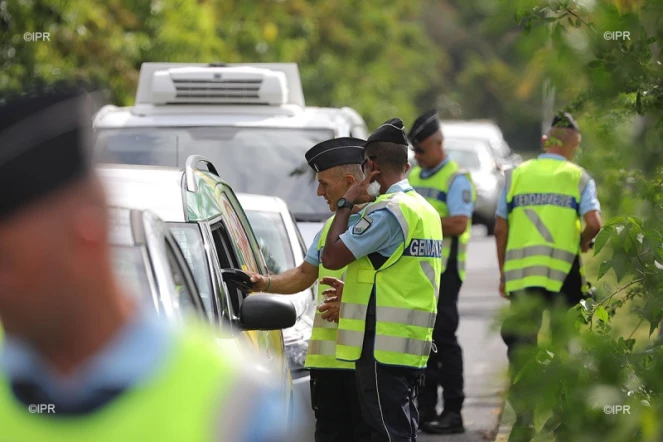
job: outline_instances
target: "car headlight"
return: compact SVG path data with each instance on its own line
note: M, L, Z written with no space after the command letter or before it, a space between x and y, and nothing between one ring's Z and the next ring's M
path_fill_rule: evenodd
M286 354L289 366L293 379L304 377L308 375L308 371L304 369L309 340L311 335L313 323L312 317L313 317L315 305L311 304L311 309L300 316L293 327L284 330L284 341Z

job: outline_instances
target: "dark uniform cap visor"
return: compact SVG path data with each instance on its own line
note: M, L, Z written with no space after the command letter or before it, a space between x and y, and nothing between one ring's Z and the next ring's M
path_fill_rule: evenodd
M90 170L91 128L93 111L84 92L77 89L68 89L43 93L38 96L29 96L12 99L0 106L0 187L2 194L0 201L0 221L20 209L64 187L84 175Z
M404 129L404 125L402 120L398 118L394 118L385 122L372 133L366 142L367 145L373 142L386 142L408 146L408 141Z
M414 145L421 143L440 129L439 115L437 110L433 109L423 114L416 119L412 126L408 135L410 142Z
M305 155L307 162L312 169L317 172L321 172L330 168L347 164L361 164L364 160L364 150L365 140L347 137L327 140L317 144L307 151Z

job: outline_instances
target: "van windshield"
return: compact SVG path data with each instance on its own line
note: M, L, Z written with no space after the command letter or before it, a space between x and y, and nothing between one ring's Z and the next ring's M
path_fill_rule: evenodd
M183 167L189 155L201 155L212 161L220 175L237 192L275 196L283 198L299 221L317 221L329 218L329 209L324 200L316 195L315 175L305 160L305 152L316 144L334 136L332 130L314 129L240 127L145 127L141 128L98 129L95 150L96 159L101 162L110 163Z

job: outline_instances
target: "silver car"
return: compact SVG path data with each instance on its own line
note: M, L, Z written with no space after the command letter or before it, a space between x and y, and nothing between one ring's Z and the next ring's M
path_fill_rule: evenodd
M284 200L277 197L239 193L237 196L256 236L270 274L278 274L300 265L306 256L306 248L295 219ZM315 416L311 407L310 386L310 374L304 367L309 340L311 335L315 310L315 286L302 292L292 295L283 295L293 302L297 312L297 321L294 326L283 331L285 348L293 383L295 407L303 418L297 429L298 434L292 436L294 441L310 441L314 440Z
M470 172L477 194L472 223L486 225L488 235L493 235L494 231L497 203L504 180L504 169L497 164L491 152L491 148L485 140L470 138L459 138L445 137L444 146L445 152L463 168Z

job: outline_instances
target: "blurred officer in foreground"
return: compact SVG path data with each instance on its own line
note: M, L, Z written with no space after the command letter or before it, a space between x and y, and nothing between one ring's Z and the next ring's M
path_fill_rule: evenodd
M437 110L432 110L420 116L414 123L408 135L418 164L409 174L409 181L413 188L433 206L441 219L443 235L442 265L443 271L440 283L437 318L433 335L433 340L436 347L431 353L425 373L425 383L419 394L420 425L423 432L436 434L463 433L464 429L461 411L464 399L463 365L462 352L456 334L459 323L458 297L465 275L467 249L471 232L471 222L476 196L469 172L461 169L458 164L445 153L443 146L443 138ZM438 399L438 386L443 387L443 413L438 416L436 410Z
M340 318L336 356L340 360L356 361L357 385L364 419L371 429L371 441L416 441L419 416L415 402L417 384L421 380L431 348L441 264L442 233L440 219L434 208L412 189L405 176L409 168L407 156L407 140L401 119L391 119L378 128L367 140L365 154L365 179L354 184L337 203L338 208L322 252L322 263L326 268L337 270L347 266ZM356 204L372 202L363 209L361 219L348 230L348 222Z
M0 319L6 335L0 353L0 432L2 440L23 441L262 441L285 440L281 423L284 419L282 392L271 391L267 374L261 373L264 382L240 358L221 355L213 336L199 332L170 329L156 317L155 310L143 308L124 293L114 275L107 235L109 221L103 191L89 164L91 110L85 105L87 98L80 90L62 88L35 96L15 99L0 107L0 271Z
M552 306L560 301L567 309L577 304L583 298L584 274L579 252L587 252L590 243L601 228L600 206L596 194L595 183L586 171L572 162L581 139L579 128L571 115L566 113L555 116L552 126L542 140L546 153L507 171L497 210L496 237L498 257L501 274L500 295L509 297L514 314L505 320L502 329L502 336L507 346L512 377L520 371L522 361L516 357L519 349L535 346L544 308ZM521 382L511 386L510 400L518 416L509 441L530 441L532 433L532 415L531 404L523 404L519 399ZM540 300L535 311L518 308L525 303L531 305L533 300ZM533 325L526 332L522 332L523 324ZM586 227L581 231L581 218L585 219Z
M306 368L310 369L312 405L316 416L315 442L348 442L369 440L364 438L361 411L355 381L354 362L336 360L337 323L333 319L338 317L339 302L323 304L326 294L335 292L338 285L335 278L341 278L346 269L330 270L320 264L320 255L334 217L332 216L316 236L303 263L297 267L275 276L251 275L255 291L286 294L298 293L310 287L318 278L322 278L322 283L318 285L317 303L321 306L316 312L305 364ZM315 172L318 182L318 195L324 198L332 212L336 212L336 203L353 184L363 179L361 165L364 160L364 140L352 138L338 138L322 142L311 148L306 154L307 162ZM346 226L356 224L360 218L359 212L363 206L356 205L353 209ZM325 283L332 283L337 287L331 287Z

